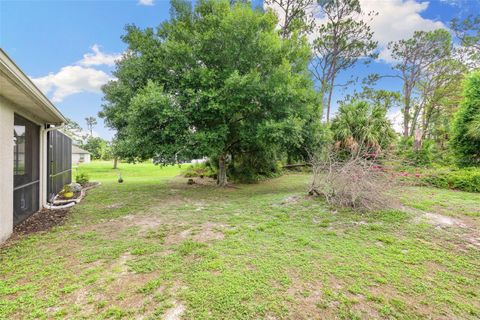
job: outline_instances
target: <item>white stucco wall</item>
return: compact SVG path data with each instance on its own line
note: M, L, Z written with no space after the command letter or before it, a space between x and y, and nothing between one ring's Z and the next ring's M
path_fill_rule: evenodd
M14 147L13 135L14 127L14 114L16 113L40 126L43 126L43 122L39 120L34 116L22 110L4 97L0 96L0 146L2 146L0 153L0 244L12 234L13 228L13 200L14 178L13 169L14 159L14 155L13 151ZM40 134L40 159L39 163L40 171L39 178L40 182L39 189L39 204L40 210L45 205L46 201L47 180L46 175L46 159L47 155L46 148L46 131L41 127Z
M13 228L13 161L13 141L14 119L14 114L12 105L6 100L0 97L0 146L2 146L2 150L0 152L0 243L7 239L11 235Z

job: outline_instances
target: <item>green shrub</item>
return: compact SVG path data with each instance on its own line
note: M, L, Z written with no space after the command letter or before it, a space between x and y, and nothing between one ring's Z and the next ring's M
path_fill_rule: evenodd
M409 138L402 137L399 142L397 146L397 155L402 159L403 164L417 166L430 166L436 164L443 165L447 165L452 163L452 156L450 151L446 149L441 149L435 141L430 139L426 139L422 141L422 145L420 149L415 151L413 147L414 142L412 137L407 137Z
M234 163L230 163L229 170L230 174L229 178L236 182L243 183L256 183L260 181L280 176L283 172L281 161L275 161L273 156L259 154L255 157L251 155L245 155L237 156Z
M480 192L480 168L464 168L462 169L456 169L436 172L427 174L422 177L422 181L428 184L439 188L460 190L470 192Z
M83 186L89 182L89 176L85 173L78 173L76 176L75 181L81 185Z
M187 168L183 175L187 178L199 177L202 178L207 177L214 178L216 174L215 170L206 164L193 164Z
M413 137L407 137L409 138L402 137L398 145L398 153L404 163L408 165L423 166L432 164L433 154L433 144L428 141L424 141L420 150L414 151L413 144Z

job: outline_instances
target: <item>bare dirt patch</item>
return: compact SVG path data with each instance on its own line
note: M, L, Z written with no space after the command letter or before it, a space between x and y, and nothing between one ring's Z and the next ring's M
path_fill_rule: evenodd
M157 216L149 216L140 215L136 216L126 216L123 218L131 222L130 226L136 226L140 228L139 233L143 234L150 230L155 229L156 229L164 224L165 222L161 217Z
M455 218L443 215L438 213L426 212L409 207L403 207L402 209L407 212L415 214L413 221L417 223L425 222L435 226L436 229L443 230L446 232L452 232L469 247L480 249L480 233L474 222L467 218Z
M324 284L318 281L310 282L305 282L293 273L292 284L287 290L287 294L293 298L289 309L291 314L294 319L335 319L338 312L336 304L327 300L322 291Z
M426 221L438 227L442 227L457 226L463 228L467 226L459 220L454 218L435 213L426 212L423 217L427 220Z
M295 196L290 196L284 199L281 203L283 205L288 205L295 204L299 202L306 197L302 197L297 195Z
M167 320L177 320L181 319L182 314L185 312L185 306L181 303L177 301L174 301L174 307L168 310L167 311L164 316L164 319Z
M65 298L62 304L63 306L74 305L80 308L80 314L75 316L91 319L95 317L96 313L104 311L103 307L99 307L99 305L110 306L114 305L125 310L135 310L142 313L146 313L150 312L154 309L155 305L151 303L152 297L139 292L139 289L143 287L150 281L158 277L158 273L154 272L146 273L136 273L129 271L127 264L132 257L129 252L126 252L117 259L104 263L99 263L98 267L102 270L99 276L100 280L93 285L89 286L81 287ZM162 287L157 290L161 291L165 288Z
M119 269L120 275L125 275L129 273L127 263L131 258L131 256L130 252L127 252L120 256L120 257L117 262L113 267Z
M167 236L165 240L165 244L170 245L174 244L178 244L182 242L188 238L191 234L192 230L191 229L187 229L180 232L171 233L168 235Z
M118 203L114 203L116 204L113 204L105 206L106 209L118 209L123 207L123 204Z
M163 225L168 224L168 220L167 222L166 219L159 215L131 214L130 214L116 218L105 220L101 222L90 225L83 226L80 230L83 232L93 231L100 232L105 235L108 235L109 238L113 238L121 236L121 232L129 228L134 227L139 227L139 235L145 235L148 231L156 229Z
M225 228L225 225L208 222L201 225L200 230L199 232L195 234L192 238L192 240L199 242L207 242L224 239L224 234L221 230Z
M405 206L401 206L401 210L405 212L410 213L414 215L413 221L417 223L425 222L441 228L452 227L458 227L465 228L466 226L462 220L443 215L438 213L426 212L421 210Z
M226 227L225 225L211 222L207 222L199 226L199 227L182 230L181 232L174 232L167 235L165 242L166 245L178 244L190 238L192 241L204 243L224 239L224 233L222 232Z

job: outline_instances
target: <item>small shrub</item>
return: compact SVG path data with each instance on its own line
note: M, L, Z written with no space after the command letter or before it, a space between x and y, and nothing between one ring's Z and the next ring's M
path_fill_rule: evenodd
M70 185L64 185L63 189L63 193L72 192Z
M76 182L83 186L89 182L89 176L85 173L78 173L75 180Z
M260 181L277 177L283 173L282 163L279 161L275 161L271 156L263 154L256 154L256 156L252 155L245 155L237 156L235 162L230 164L229 169L231 179L236 182L243 183L256 183Z
M212 179L215 175L215 173L213 169L205 164L196 164L189 166L186 170L183 177L189 178L198 177L202 178L207 177L211 177Z
M398 148L398 152L406 164L418 166L422 166L431 164L433 157L433 144L427 141L423 143L420 149L414 152L413 146L414 142L412 137L407 138L402 138L399 143Z
M426 166L426 167L434 165L450 165L453 161L450 150L440 147L434 140L428 139L424 139L419 150L414 150L413 145L414 145L414 141L412 137L404 138L402 136L397 146L397 155L401 158L404 165L417 166Z
M428 184L439 188L460 190L470 192L480 192L480 169L476 168L467 168L463 169L450 170L435 172L427 174L422 177L422 181Z
M63 187L63 191L62 189L61 194L64 198L69 199L73 197L74 195L74 194L71 189L70 185L66 185Z

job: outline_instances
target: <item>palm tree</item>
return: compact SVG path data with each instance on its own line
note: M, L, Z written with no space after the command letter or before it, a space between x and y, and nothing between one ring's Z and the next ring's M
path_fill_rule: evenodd
M85 118L87 125L87 127L90 132L90 136L93 136L93 128L97 123L97 119L94 117L88 117L86 118Z
M340 106L338 114L332 122L331 127L336 149L340 151L345 151L352 155L378 154L383 149L387 148L390 144L395 135L390 122L386 117L387 110L384 106L376 105L372 106L363 101L355 102L344 104Z

